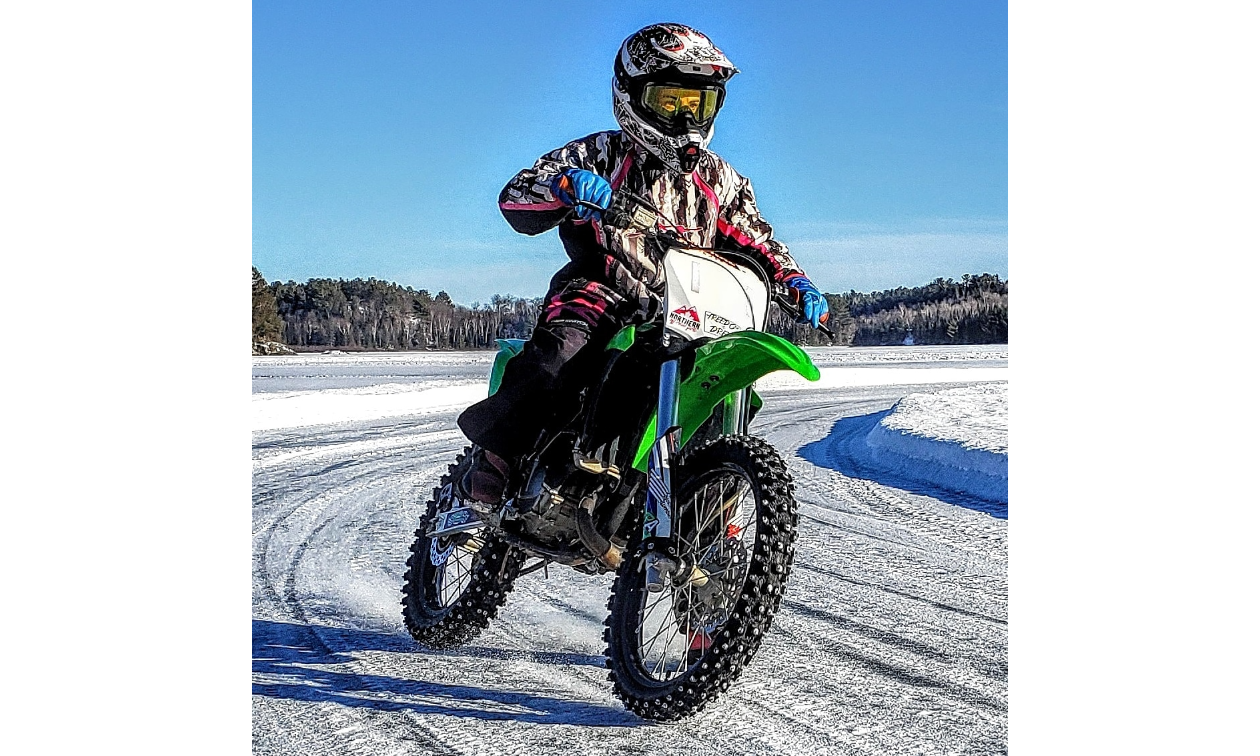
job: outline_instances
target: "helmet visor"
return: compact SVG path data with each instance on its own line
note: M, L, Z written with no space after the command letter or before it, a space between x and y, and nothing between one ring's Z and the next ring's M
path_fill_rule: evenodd
M671 121L690 111L696 123L705 123L713 118L717 110L720 92L715 88L691 88L665 84L648 84L643 91L643 105L649 110L667 121Z

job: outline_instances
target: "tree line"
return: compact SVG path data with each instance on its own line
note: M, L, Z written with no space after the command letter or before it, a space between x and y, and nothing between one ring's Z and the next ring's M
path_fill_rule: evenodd
M493 295L487 303L456 304L444 290L436 294L375 279L311 279L304 283L267 282L259 270L253 268L253 343L277 343L301 351L336 349L351 350L492 349L496 338L529 338L538 317L543 299ZM836 340L807 326L798 325L775 305L772 309L767 329L800 345L850 345L1006 343L1007 336L1007 282L991 274L963 275L961 282L943 277L921 287L904 287L867 293L826 294L832 315L828 323Z
M436 294L373 278L352 280L317 278L304 282L270 283L262 293L255 283L254 341L274 341L301 350L336 348L350 350L475 349L493 348L495 338L528 338L538 316L541 300L495 295L485 304L475 303L470 307L455 303L444 290ZM274 311L278 322L260 326L259 311ZM255 281L262 276L255 268Z
M978 275L963 275L959 282L949 278L939 278L923 286L898 288L864 294L852 291L843 296L856 327L852 345L937 344L965 344L1008 343L1008 282L995 275L986 273Z

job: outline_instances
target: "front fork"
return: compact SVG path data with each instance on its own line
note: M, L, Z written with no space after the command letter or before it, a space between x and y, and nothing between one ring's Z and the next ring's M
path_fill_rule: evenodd
M677 421L678 415L680 359L672 359L661 364L658 398L656 438L648 458L647 485L642 537L647 551L645 558L646 584L649 592L660 592L681 568L678 547L673 537L674 506L671 465L678 454L681 431ZM751 389L745 388L725 396L723 402L722 435L746 433Z
M671 464L677 454L681 429L677 426L680 360L674 359L661 364L656 421L656 438L648 458L647 485L642 537L647 551L645 558L646 585L650 592L660 592L679 569L678 550L673 538L673 506L671 472Z

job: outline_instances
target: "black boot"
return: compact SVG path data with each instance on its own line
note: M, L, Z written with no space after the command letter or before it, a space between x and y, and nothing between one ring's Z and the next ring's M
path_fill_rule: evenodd
M488 450L477 448L473 453L472 466L460 480L459 487L464 498L488 504L496 504L501 503L512 467L508 461Z

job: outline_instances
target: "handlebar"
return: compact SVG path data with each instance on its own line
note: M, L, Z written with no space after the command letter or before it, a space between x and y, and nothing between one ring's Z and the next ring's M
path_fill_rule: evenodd
M618 191L607 209L580 199L577 204L599 213L602 224L621 229L635 228L646 235L673 243L682 242L672 230L658 228L658 220L668 222L650 202L629 192ZM767 284L772 298L787 312L798 320L803 314L799 290L767 280ZM824 324L830 314L824 313L817 328L834 341L836 334Z
M800 318L803 314L803 308L800 301L801 296L799 290L780 284L775 284L771 290L772 296L781 307L795 318ZM824 313L820 319L820 323L817 328L834 341L837 335L825 324L829 317L829 313Z

